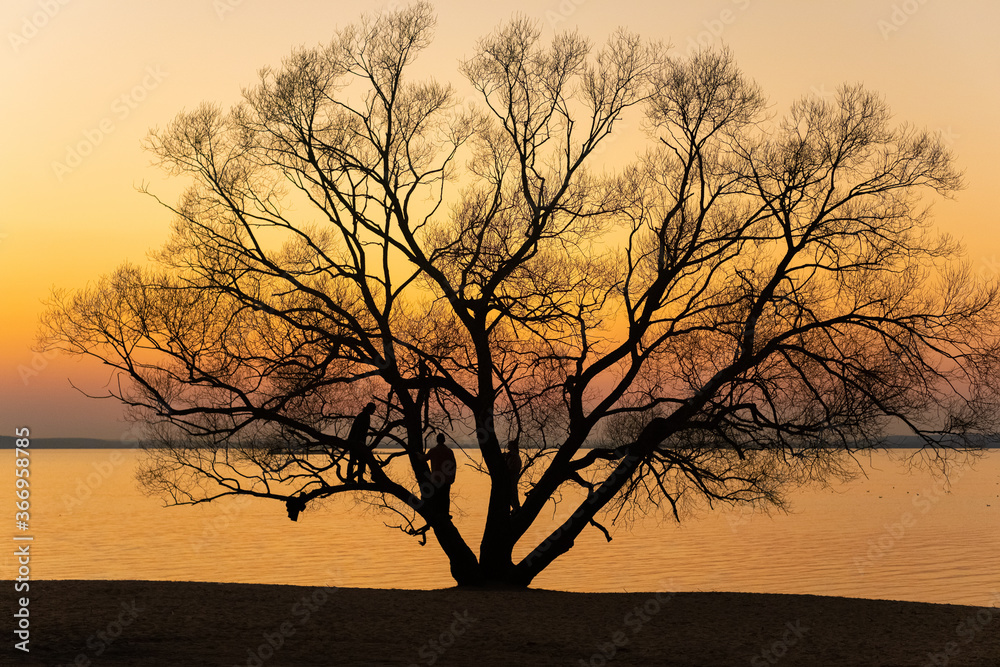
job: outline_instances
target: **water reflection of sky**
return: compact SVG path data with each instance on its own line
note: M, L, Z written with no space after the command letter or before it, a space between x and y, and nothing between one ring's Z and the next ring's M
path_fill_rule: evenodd
M679 524L653 515L627 527L610 525L615 540L608 544L596 529L587 529L569 552L535 580L535 587L576 591L714 590L832 595L989 605L991 591L1000 591L997 557L1000 547L1000 452L994 451L973 467L952 472L950 493L928 470L909 470L879 454L867 477L832 488L795 491L790 514L767 515L736 510L703 511ZM432 542L421 548L414 539L382 525L393 518L377 516L345 499L334 501L319 509L310 506L297 523L290 522L281 503L240 498L196 507L163 508L161 500L140 495L134 481L135 454L123 453L108 470L109 450L34 450L32 466L34 547L32 575L42 579L155 579L298 584L332 583L345 586L389 588L439 588L453 585L444 556ZM485 514L471 499L482 498L483 478L463 467L455 484L454 505L464 508L457 520L472 548L477 550ZM523 554L574 509L568 502L542 514L549 523L534 528L516 553Z

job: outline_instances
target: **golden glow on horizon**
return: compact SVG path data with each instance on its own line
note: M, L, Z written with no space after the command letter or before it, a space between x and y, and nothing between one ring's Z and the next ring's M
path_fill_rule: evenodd
M62 4L49 16L35 0L7 2L0 79L5 98L0 125L3 162L0 171L0 268L4 279L2 349L4 422L26 423L48 435L115 437L122 427L111 420L118 409L84 399L70 389L65 377L95 387L107 380L106 373L87 364L55 360L25 386L17 369L33 364L32 345L42 304L52 286L79 288L127 260L139 262L167 236L170 214L133 188L144 181L170 204L185 185L152 167L140 144L150 127L165 125L180 111L207 100L230 105L263 65L275 65L296 45L326 42L336 26L356 20L361 8L356 3L295 0L284 4L189 0L163 5L113 3L108 0ZM436 41L421 60L419 70L458 84L457 64L477 40L516 11L538 19L548 30L577 28L597 44L618 24L674 44L673 54L682 55L696 42L730 45L744 71L757 80L779 115L800 94L832 92L841 82L860 81L885 95L898 120L941 131L954 149L969 186L957 198L934 207L939 228L965 240L974 268L983 275L1000 272L1000 236L992 189L998 178L1000 88L995 85L1000 59L993 32L1000 19L1000 6L983 0L958 4L852 0L836 3L747 0L717 0L705 3L660 2L602 3L591 0L525 0L481 6L441 0ZM627 155L632 146L614 145L608 155ZM916 7L909 15L897 7Z

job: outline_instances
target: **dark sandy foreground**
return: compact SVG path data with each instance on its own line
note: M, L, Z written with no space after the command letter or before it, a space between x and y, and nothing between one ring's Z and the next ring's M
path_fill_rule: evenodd
M32 581L30 591L31 653L12 650L12 634L5 627L4 665L249 665L253 666L356 665L754 665L957 665L1000 666L1000 609L808 596L713 593L585 594L546 591L448 590L433 591L337 589L261 585L125 581ZM5 591L13 591L12 582L2 582Z

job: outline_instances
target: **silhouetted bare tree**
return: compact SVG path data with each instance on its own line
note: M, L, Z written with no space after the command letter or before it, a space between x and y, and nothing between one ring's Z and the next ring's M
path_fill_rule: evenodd
M43 345L99 358L118 375L109 392L152 430L141 480L177 503L201 503L240 493L276 499L296 514L313 501L337 494L360 494L399 514L411 535L434 533L459 584L527 584L601 517L631 501L645 508L693 497L729 503L780 504L786 485L847 475L850 453L878 445L888 425L904 425L930 448L964 447L963 437L993 430L998 287L975 282L954 241L933 235L921 202L926 192L948 195L961 186L950 155L934 135L892 122L884 100L859 86L843 86L832 100L805 98L780 122L767 117L764 97L724 50L673 58L660 46L619 31L598 51L577 33L560 34L545 44L535 23L518 17L483 39L460 70L482 98L479 107L463 106L451 86L407 76L414 57L430 43L434 17L428 4L420 3L340 30L328 46L296 50L278 69L262 69L259 83L229 112L206 104L150 135L150 148L168 171L195 180L177 206L173 235L150 269L126 265L90 288L57 295L44 323ZM425 441L439 430L462 435L474 434L491 483L485 532L477 555L440 503L427 502L443 484L427 464ZM642 114L649 148L636 163L615 171L595 157L598 145L619 133L625 113ZM572 486L582 499L571 517L518 561L511 554L546 505ZM516 438L522 446L524 502L514 503L503 445ZM364 404L376 402L368 446L350 445L347 431ZM359 461L368 476L347 473Z

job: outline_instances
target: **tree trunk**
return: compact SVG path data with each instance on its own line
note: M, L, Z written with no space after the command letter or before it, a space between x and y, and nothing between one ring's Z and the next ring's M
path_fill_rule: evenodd
M432 526L436 540L449 559L451 575L459 586L470 586L479 585L483 577L482 569L474 553L468 546L451 520L447 518L441 518L435 520Z
M557 558L571 549L574 544L575 539L597 513L603 507L614 497L635 471L642 458L634 454L629 454L623 458L615 470L580 506L571 516L544 541L540 544L517 565L517 580L525 582L525 587L543 570Z

